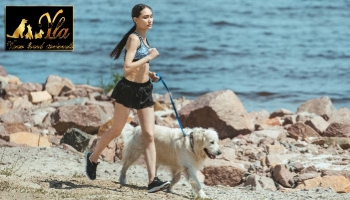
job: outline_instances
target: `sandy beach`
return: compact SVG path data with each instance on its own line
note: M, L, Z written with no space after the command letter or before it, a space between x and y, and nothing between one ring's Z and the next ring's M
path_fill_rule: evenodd
M84 168L84 156L82 153L65 150L63 146L58 147L50 148L36 147L38 148L20 147L4 147L0 148L0 199L5 200L16 200L25 199L32 200L61 199L101 199L139 199L143 198L150 199L194 199L188 183L183 177L174 189L174 193L159 192L155 193L147 193L146 185L147 181L147 172L145 166L141 165L133 165L127 173L128 185L122 187L118 182L119 172L121 166L120 162L110 163L102 161L99 166L97 174L98 178L93 181L86 178ZM306 190L283 191L272 192L267 190L253 191L248 187L239 186L235 187L216 186L214 187L204 186L206 193L213 199L303 199L350 199L350 194L340 194L335 192L330 188L318 188L306 191ZM160 170L158 174L161 178L166 179L171 178L166 170Z

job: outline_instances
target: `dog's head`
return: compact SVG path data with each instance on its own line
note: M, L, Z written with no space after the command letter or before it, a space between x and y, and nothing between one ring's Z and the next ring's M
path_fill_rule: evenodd
M27 23L27 20L26 19L22 19L21 24L23 24Z
M201 155L209 157L210 159L214 159L219 155L222 153L219 147L218 140L219 142L218 134L214 129L208 128L210 129L195 128L193 131L194 136L192 137L196 138L193 140L198 142L194 142L194 147Z

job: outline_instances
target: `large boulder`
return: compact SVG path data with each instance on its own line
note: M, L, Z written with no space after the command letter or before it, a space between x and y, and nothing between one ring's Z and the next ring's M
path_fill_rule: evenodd
M303 181L303 183L297 186L297 189L309 189L321 187L324 188L329 188L329 187L336 191L338 193L350 193L350 181L346 178L343 176L324 176L322 177L318 177L311 179L310 179Z
M302 139L310 137L319 137L320 135L313 129L309 126L305 124L298 122L297 123L289 127L287 130L289 134L289 136L297 140L300 139Z
M233 187L239 185L242 181L244 172L246 171L244 167L238 164L231 162L223 160L207 160L206 165L202 171L205 177L204 183L207 185L211 186L218 185L229 186Z
M322 136L327 137L350 137L350 124L334 123L333 123L328 126L328 127L324 132Z
M57 96L62 92L70 91L75 89L74 84L68 79L53 75L49 75L47 79L45 85L45 90L50 94L54 96Z
M0 122L7 123L23 123L30 122L30 111L26 111L28 110L21 108L17 108L19 109L13 109L6 113L2 115L0 115Z
M68 129L73 128L77 128L89 134L97 134L99 127L103 125L109 119L106 113L97 105L75 105L71 106L63 106L59 108L51 114L51 122L52 126L56 129L57 133L61 135L65 133Z
M332 123L336 123L350 125L350 110L346 108L342 108L338 110L333 112L333 113L330 117L329 121L327 122Z
M326 119L328 119L336 109L328 96L318 98L309 100L300 105L297 110L297 113L304 112L313 113L323 117Z
M206 94L200 97L196 100L184 106L179 112L180 117L184 127L200 127L207 128L211 127L215 129L219 134L219 139L232 138L241 134L246 134L251 133L254 129L254 125L251 119L238 98L231 90L227 90L223 91L218 91Z
M19 144L24 144L32 147L36 147L40 146L45 147L50 147L51 145L46 136L39 136L39 135L27 132L18 132L10 135L10 140L8 141L13 142Z
M42 91L43 90L43 86L42 84L34 83L24 83L22 84L10 83L6 85L5 89L7 96L23 96L28 95L32 92Z

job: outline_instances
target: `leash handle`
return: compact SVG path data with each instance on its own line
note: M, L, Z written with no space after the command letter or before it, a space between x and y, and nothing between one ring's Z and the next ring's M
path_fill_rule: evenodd
M158 81L155 82L157 82L161 81L165 87L169 94L170 98L175 114L180 127L182 132L183 136L186 137L186 135L183 129L183 128L180 118L179 118L177 110L173 101L172 95L171 94L168 88L161 75L157 73L156 72L156 76L160 77L159 78Z

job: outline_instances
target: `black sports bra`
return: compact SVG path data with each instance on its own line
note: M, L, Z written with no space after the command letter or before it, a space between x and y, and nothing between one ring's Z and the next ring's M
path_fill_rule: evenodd
M135 56L133 60L133 62L141 59L147 56L148 54L149 56L149 51L150 47L146 46L144 42L143 41L143 40L139 34L136 31L132 33L136 35L139 37L140 41L140 46L137 50ZM125 48L125 52L124 59L125 61L125 57L127 52L127 51ZM146 38L147 43L148 45L148 42ZM148 61L147 63L149 63Z

